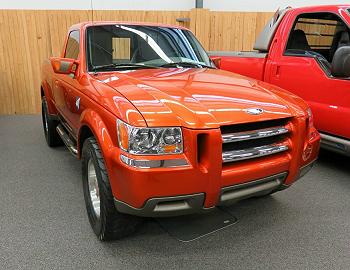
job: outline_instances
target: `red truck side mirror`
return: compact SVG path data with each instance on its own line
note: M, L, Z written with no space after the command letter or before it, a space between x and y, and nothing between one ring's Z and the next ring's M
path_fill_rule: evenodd
M217 68L220 69L221 65L221 57L211 57L211 59Z
M78 60L67 58L51 57L50 60L52 66L55 73L62 74L75 74L76 71L79 64Z

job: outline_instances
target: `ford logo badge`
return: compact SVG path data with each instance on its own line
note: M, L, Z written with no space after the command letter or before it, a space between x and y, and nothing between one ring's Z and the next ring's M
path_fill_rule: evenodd
M257 108L248 108L250 109L246 109L245 112L252 115L259 115L263 113L264 111L263 109Z

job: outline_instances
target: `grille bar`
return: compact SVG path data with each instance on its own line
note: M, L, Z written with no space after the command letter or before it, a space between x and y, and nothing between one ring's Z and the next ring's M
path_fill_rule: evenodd
M222 135L223 143L228 143L242 141L254 139L258 139L275 136L285 134L289 132L289 130L282 126L278 126L280 127L274 127L249 131L235 133L231 133Z
M223 163L238 161L255 158L261 157L278 153L286 151L290 148L287 144L273 144L271 145L267 145L251 148L240 150L227 151L223 152L222 157Z

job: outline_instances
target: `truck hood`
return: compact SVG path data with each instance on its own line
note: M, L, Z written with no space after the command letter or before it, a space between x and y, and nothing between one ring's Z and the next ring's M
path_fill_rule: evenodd
M259 81L225 71L212 69L163 69L146 69L130 71L109 73L101 73L94 78L116 90L132 103L144 118L148 126L181 126L191 128L216 128L223 125L260 121L289 117L295 113L296 105L284 99ZM246 110L255 108L262 109L263 113L258 115L250 114Z

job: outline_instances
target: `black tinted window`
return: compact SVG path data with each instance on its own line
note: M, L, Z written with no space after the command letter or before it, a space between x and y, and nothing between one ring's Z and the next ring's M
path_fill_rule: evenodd
M303 14L298 17L290 34L286 50L287 53L307 55L321 55L329 61L331 61L335 51L349 38L349 30L339 17L331 13L309 13L307 14Z
M168 27L129 25L106 25L104 26L93 26L88 28L87 42L88 48L88 65L90 70L97 66L116 64L136 64L149 65L157 67L170 63L186 62L202 64L207 66L211 66L212 62L203 48L191 32L187 30Z
M79 54L79 50L80 36L79 31L72 31L69 35L65 54L65 58L78 59Z

